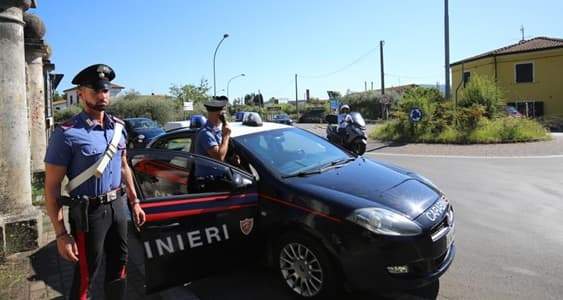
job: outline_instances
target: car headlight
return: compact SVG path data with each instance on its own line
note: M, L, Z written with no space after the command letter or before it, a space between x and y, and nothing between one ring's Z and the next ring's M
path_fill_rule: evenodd
M394 212L381 208L363 208L355 210L355 211L346 219L367 229L372 232L377 234L395 236L413 236L422 233L422 229L416 223L404 216Z

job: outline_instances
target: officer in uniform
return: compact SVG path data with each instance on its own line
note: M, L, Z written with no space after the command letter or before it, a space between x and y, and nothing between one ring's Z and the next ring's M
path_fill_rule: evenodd
M104 252L106 257L105 292L107 299L125 299L126 283L127 246L127 206L122 193L127 194L134 222L140 227L145 221L145 214L139 204L133 183L132 174L126 160L126 132L115 128L123 128L123 121L105 112L110 100L110 82L116 75L108 65L99 64L85 68L74 77L72 83L78 85L78 94L83 103L83 111L55 129L48 146L45 158L46 168L45 187L47 211L55 229L58 252L64 258L76 264L70 299L86 299L91 297L91 283L100 268ZM69 206L69 221L71 225L71 234L66 231L63 220L62 204ZM66 187L70 197L61 197L61 183L66 174L71 183ZM107 164L99 169L104 159ZM97 174L92 170L97 166ZM125 190L121 189L123 183Z
M207 101L204 105L208 112L208 119L205 125L197 133L195 154L205 155L220 161L224 161L228 151L229 142L231 133L231 129L224 116L223 110L228 103L228 98L224 96L219 96Z

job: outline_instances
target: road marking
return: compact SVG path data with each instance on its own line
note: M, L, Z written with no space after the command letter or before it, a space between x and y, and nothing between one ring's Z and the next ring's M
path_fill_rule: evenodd
M563 155L555 155L533 156L475 156L453 155L432 155L410 154L395 153L373 152L369 152L363 155L387 156L407 157L430 158L445 158L468 159L536 159L563 158Z

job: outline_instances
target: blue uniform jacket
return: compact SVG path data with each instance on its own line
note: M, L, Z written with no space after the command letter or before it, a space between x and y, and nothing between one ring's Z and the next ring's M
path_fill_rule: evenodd
M89 118L89 117L84 111L72 117L69 121L56 128L49 142L44 161L50 164L67 167L67 176L70 180L95 163L96 163L106 150L113 136L116 122L124 123L121 120L106 113L104 119L104 127ZM103 194L120 187L121 183L121 171L122 153L125 148L126 142L126 133L124 129L120 142L118 144L118 150L104 171L103 175L98 178L93 176L75 189L69 194L72 196L97 196Z

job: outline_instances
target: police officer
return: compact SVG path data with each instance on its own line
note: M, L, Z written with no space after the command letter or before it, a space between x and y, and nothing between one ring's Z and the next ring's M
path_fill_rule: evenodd
M199 130L197 135L195 153L208 156L217 160L224 161L228 151L229 142L231 133L231 129L224 116L223 110L228 103L228 98L224 96L219 96L207 101L204 105L208 112L208 118L206 124Z
M126 283L127 245L127 207L122 192L126 192L131 208L134 221L139 226L145 222L145 214L139 204L135 190L131 173L126 160L126 138L124 131L114 132L115 127L120 127L123 121L105 112L110 100L110 81L114 79L115 73L108 65L99 64L85 68L74 77L72 83L78 85L78 94L83 103L83 111L55 129L48 146L45 158L46 168L45 187L47 211L55 229L58 252L64 258L76 264L70 299L86 299L91 297L91 283L98 272L104 252L106 257L105 292L107 299L125 299ZM84 218L72 214L69 218L71 233L67 232L64 226L62 208L58 200L61 194L61 183L65 174L71 182L86 173L88 168L97 163L106 155L111 158L99 176L86 175L87 179L70 191L70 211L80 201L85 200L87 204ZM111 147L114 134L118 135L117 149ZM126 191L120 190L123 182Z

